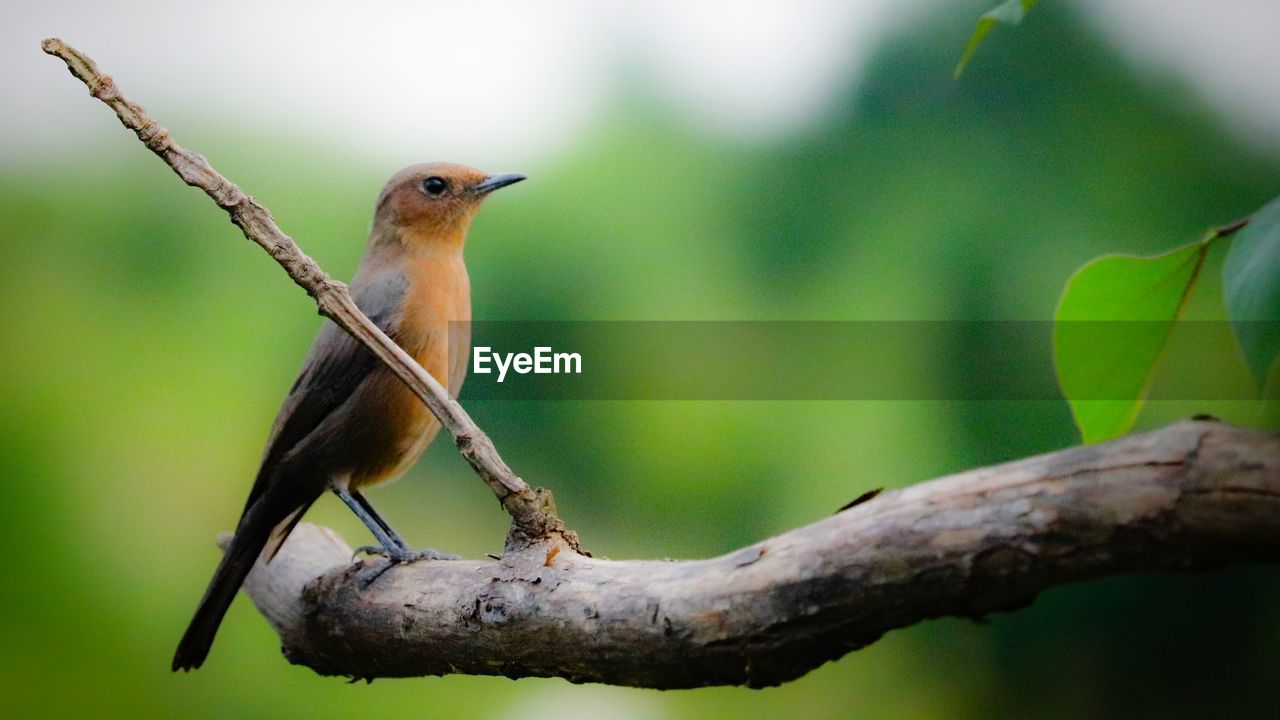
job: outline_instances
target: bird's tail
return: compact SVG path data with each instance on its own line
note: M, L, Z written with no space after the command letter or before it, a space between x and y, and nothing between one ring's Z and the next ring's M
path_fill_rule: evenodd
M173 671L199 668L207 657L215 635L231 603L272 533L276 523L256 516L265 508L260 506L248 509L222 559L176 651L172 664Z

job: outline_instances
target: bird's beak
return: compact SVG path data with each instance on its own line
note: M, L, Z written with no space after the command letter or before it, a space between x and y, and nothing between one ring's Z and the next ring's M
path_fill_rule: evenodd
M526 179L525 175L517 173L504 173L489 176L479 183L470 188L471 192L478 195L485 195L493 191Z

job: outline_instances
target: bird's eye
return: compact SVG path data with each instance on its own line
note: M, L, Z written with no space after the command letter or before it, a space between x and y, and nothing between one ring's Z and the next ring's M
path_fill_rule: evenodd
M449 184L445 179L437 176L432 176L427 178L423 182L423 186L424 190L429 196L438 197L442 195L448 190Z

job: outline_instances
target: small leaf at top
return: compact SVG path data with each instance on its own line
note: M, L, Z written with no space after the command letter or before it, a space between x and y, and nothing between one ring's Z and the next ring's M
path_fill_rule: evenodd
M1280 198L1276 198L1253 215L1248 224L1231 238L1231 244L1222 269L1226 310L1244 355L1260 386L1264 385L1280 351Z
M1158 256L1144 257L1113 255L1098 258L1083 266L1070 278L1056 311L1053 337L1055 361L1060 387L1068 400L1084 442L1096 442L1124 435L1135 422L1153 371L1162 350L1195 285L1209 246L1206 242L1198 242Z
M969 61L987 35L997 23L1012 25L1019 25L1026 13L1036 4L1037 0L1008 0L986 12L980 17L972 34L953 73L953 78L958 78Z

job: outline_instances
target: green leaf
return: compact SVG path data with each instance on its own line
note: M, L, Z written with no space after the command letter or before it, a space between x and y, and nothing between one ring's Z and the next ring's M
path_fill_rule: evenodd
M1036 4L1037 0L1008 0L986 12L980 17L965 49L953 73L953 78L958 78L973 55L989 33L997 23L1001 23L1013 26L1020 24L1026 14Z
M1072 408L1073 415L1085 442L1096 442L1117 437L1129 431L1137 417L1152 373L1172 329L1194 288L1208 250L1209 242L1198 242L1155 257L1111 255L1098 258L1083 266L1069 280L1055 314L1054 355L1059 383Z
M1226 310L1246 360L1250 366L1260 387L1264 385L1280 351L1280 198L1276 198L1253 215L1248 224L1233 237L1222 271Z

